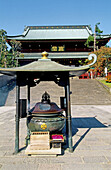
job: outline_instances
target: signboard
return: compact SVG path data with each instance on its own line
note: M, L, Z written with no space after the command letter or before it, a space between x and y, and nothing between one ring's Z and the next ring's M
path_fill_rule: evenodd
M51 51L65 51L65 45L61 46L51 46Z

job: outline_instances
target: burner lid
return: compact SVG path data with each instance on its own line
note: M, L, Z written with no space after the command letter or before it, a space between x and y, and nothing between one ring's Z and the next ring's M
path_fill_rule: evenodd
M56 105L57 104L52 102L49 104L40 102L36 104L30 111L30 113L34 114L38 113L36 114L40 113L39 114L43 113L47 114L51 113L50 114L54 113L52 114L56 113L60 113L63 112L63 109L61 109Z
M42 95L42 99L41 102L37 103L36 104L29 112L32 114L40 114L38 115L43 114L58 114L64 111L62 110L64 109L59 108L56 103L50 101L50 95L46 92Z

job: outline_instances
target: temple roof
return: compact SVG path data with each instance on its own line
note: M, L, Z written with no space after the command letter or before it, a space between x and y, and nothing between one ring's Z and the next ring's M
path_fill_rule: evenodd
M77 26L27 26L24 30L23 34L22 35L14 36L7 36L7 39L25 40L49 40L56 39L54 40L67 39L65 40L70 39L86 39L90 36L88 35L92 35L92 32L89 26L87 25L81 25Z

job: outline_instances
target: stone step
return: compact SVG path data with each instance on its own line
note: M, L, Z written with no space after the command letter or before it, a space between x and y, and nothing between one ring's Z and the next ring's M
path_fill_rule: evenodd
M71 98L71 104L79 105L110 105L111 103L111 94L100 84L99 84L97 80L85 79L71 79L70 82L70 90L72 91ZM31 87L31 106L36 105L34 104L40 101L41 101L42 95L46 90L50 95L52 103L53 102L60 104L60 97L63 96L64 96L64 88L59 86L53 82L49 82L45 81L47 82L40 82L37 86L33 87ZM6 106L15 105L16 95L16 89L14 88L13 90L9 92L6 102ZM22 99L27 98L27 87L21 87L21 97Z
M93 104L102 105L111 104L111 95L97 80L93 79L94 80L88 79L74 79L76 80L71 80L71 88L72 92L71 99L72 100L71 103L74 104L79 104L88 105L86 104L90 105L92 104L95 105Z

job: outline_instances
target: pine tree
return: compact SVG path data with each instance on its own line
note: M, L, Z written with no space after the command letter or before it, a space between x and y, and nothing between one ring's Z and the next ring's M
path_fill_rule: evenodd
M98 44L98 41L96 40L96 36L100 36L102 32L103 33L104 32L100 30L98 26L100 23L97 23L95 26L94 34L93 35L89 35L89 36L86 42L85 43L86 46L89 47L90 47L91 44L93 44L94 51L95 51L97 47L96 48L96 44Z

